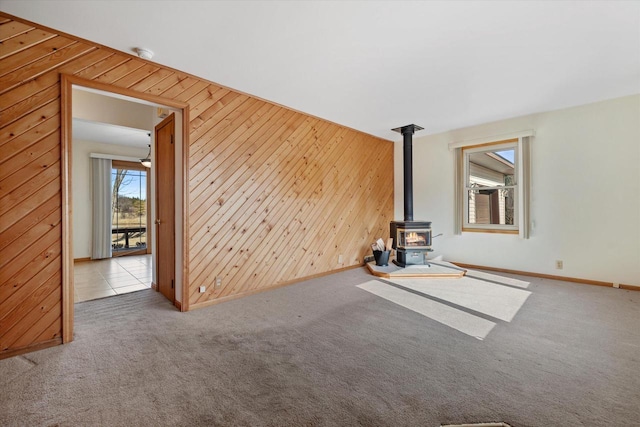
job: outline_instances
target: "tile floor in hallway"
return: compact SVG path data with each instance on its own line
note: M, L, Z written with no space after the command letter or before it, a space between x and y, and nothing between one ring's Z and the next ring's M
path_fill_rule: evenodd
M79 302L151 288L152 274L151 255L133 255L94 261L74 263L74 302Z

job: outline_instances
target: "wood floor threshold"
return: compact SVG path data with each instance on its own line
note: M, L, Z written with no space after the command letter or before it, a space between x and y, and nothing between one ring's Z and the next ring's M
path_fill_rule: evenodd
M363 267L364 263L338 269L312 275L284 282L268 287L249 291L238 294L227 296L189 305L188 311L207 307L221 303L256 294L272 290L309 280L357 268Z
M112 258L127 257L125 256L136 255L146 255L148 250L144 249L132 249L127 251L113 252L112 254Z
M433 272L412 272L411 269L406 269L400 268L396 271L383 271L372 262L368 262L366 266L371 274L377 277L380 277L388 279L401 278L440 278L457 279L462 278L465 274L467 270L460 270L449 267L433 265ZM392 261L389 261L390 266Z
M55 346L62 344L62 338L60 337L49 340L14 349L7 350L1 353L0 354L0 360L12 357L19 355L36 351Z
M594 280L577 278L531 272L484 266L475 265L451 261L451 263L462 268L468 269L483 270L527 276L541 278L584 284L607 287L619 288L621 289L635 291L640 291L640 286L624 284L619 284L615 286L614 282L598 281Z

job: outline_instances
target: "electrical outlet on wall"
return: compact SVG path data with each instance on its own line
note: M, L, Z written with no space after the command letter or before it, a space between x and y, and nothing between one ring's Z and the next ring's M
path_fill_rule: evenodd
M556 269L562 270L563 268L563 261L561 260L556 260Z
M216 287L220 287L221 285L221 277L216 277Z
M343 256L341 253L338 257L338 263L341 264L343 263Z
M204 286L200 286L199 288L199 292L202 293L204 293L206 289L206 287Z

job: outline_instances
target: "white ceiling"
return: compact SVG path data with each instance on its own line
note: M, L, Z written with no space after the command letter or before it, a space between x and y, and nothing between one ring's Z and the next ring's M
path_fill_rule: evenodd
M640 2L514 1L428 1L297 1L122 1L0 0L0 10L131 54L133 47L145 47L155 52L154 61L259 97L384 138L397 140L401 137L388 129L412 123L425 127L422 135L543 111L557 109L640 92Z
M88 120L73 118L72 126L73 132L73 139L81 141L89 141L117 145L121 145L142 148L148 148L151 140L149 135L149 131Z

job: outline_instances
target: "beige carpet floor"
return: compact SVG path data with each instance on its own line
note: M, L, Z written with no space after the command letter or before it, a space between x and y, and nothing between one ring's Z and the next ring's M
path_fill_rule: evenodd
M364 267L186 313L179 313L160 294L149 290L76 304L76 340L69 344L0 361L0 426L434 426L483 422L506 423L513 427L538 426L640 426L640 292L480 272L462 281L384 281L369 275Z

